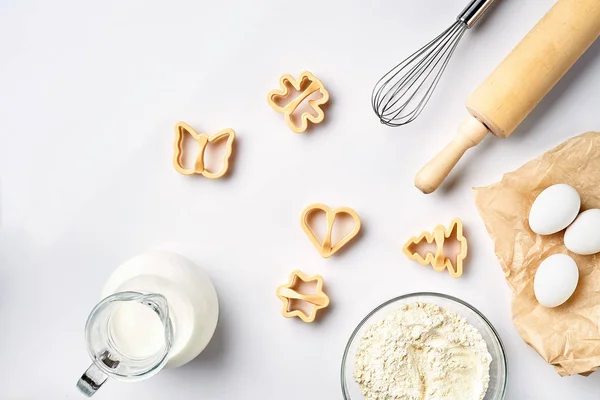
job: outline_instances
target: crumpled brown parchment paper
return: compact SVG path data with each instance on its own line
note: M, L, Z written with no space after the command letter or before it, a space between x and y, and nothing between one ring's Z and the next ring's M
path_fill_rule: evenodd
M582 199L582 210L600 207L600 132L589 132L570 139L513 172L505 174L501 181L488 187L474 189L476 205L495 246L495 252L503 270L507 281L513 292L512 306L513 322L524 341L537 351L562 376L577 374L587 375L595 371L600 365L600 255L581 256L568 252L563 243L563 232L548 236L539 236L531 231L528 224L528 214L533 201L542 190L556 183L566 183L576 188ZM548 256L557 253L571 254L579 268L580 278L575 294L564 304L552 310L538 304L534 296L533 281L538 265Z

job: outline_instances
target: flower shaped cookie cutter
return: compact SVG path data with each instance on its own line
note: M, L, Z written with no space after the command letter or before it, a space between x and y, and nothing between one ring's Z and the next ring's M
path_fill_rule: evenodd
M287 318L299 317L302 321L309 323L314 321L319 310L326 308L329 304L329 298L323 290L324 282L321 275L308 276L301 271L297 270L292 272L290 279L287 283L278 287L276 294L283 301L282 315ZM299 293L300 289L297 285L301 282L306 283L316 282L315 293L307 294ZM300 300L311 304L312 306L310 313L307 313L300 309L292 309L292 302L295 300Z
M233 150L233 145L235 138L235 132L231 129L224 129L212 135L203 134L199 134L188 124L180 121L176 123L174 128L175 134L173 164L176 170L183 175L187 175L200 174L210 179L215 179L220 178L226 174L229 166L229 159ZM206 149L208 145L226 139L226 149L221 170L217 172L212 172L206 169L204 159ZM183 165L183 146L184 138L187 133L197 142L199 150L192 168L185 168Z
M311 73L307 71L300 74L297 80L289 74L282 75L279 81L280 89L270 91L267 97L267 102L274 110L284 114L285 120L289 127L296 133L303 133L308 127L308 121L317 124L324 120L324 112L321 106L329 101L329 94L322 82ZM303 101L308 97L317 91L321 93L321 97L317 99L309 99L308 103L310 107L316 114L316 116L309 112L303 112L299 117L298 126L293 119L293 114ZM301 93L294 99L293 99L284 106L281 105L281 101L289 97L292 88Z
M466 237L463 236L463 223L459 218L455 218L450 224L448 230L442 225L437 225L432 232L424 232L417 237L412 237L407 241L403 247L404 254L412 260L414 260L425 266L430 264L436 271L440 272L447 268L452 277L457 278L461 276L463 272L463 262L467 255L468 246ZM455 263L444 254L444 244L446 240L451 238L454 231L459 245L459 250L457 254ZM436 243L436 253L428 252L424 257L416 251L415 247L423 243L424 240L429 244Z
M328 258L338 251L357 235L360 231L361 225L360 219L356 211L348 207L341 207L334 210L323 204L317 203L309 206L301 213L301 227L307 235L314 246L319 252L322 257ZM350 215L354 222L354 228L334 245L332 242L332 232L336 216L342 214ZM314 232L309 225L309 217L318 211L323 211L325 214L327 230L323 242L319 241Z

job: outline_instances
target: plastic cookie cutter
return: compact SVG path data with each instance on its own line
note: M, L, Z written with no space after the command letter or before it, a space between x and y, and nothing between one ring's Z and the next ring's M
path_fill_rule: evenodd
M291 273L289 283L278 287L277 292L277 296L283 301L282 315L287 318L299 317L302 321L309 323L314 321L319 310L326 308L329 304L329 297L324 293L323 288L324 282L321 275L308 276L301 271L297 270ZM300 283L310 283L315 281L315 288L314 293L306 294L301 293ZM301 309L293 306L294 301L303 301L312 305L310 312L308 313Z
M433 232L424 232L417 237L411 237L406 243L403 248L404 254L413 260L415 260L424 266L430 264L436 271L440 272L447 268L452 277L457 278L461 276L463 272L463 262L467 255L467 240L463 235L463 223L458 217L450 223L448 230L443 225L439 225L434 228ZM459 247L454 264L451 259L445 256L444 251L444 244L446 240L451 238L454 233ZM436 249L435 253L431 252L427 252L425 258L415 249L425 241L429 244L435 243Z
M301 226L309 238L312 243L319 252L322 257L328 258L338 251L357 235L361 227L360 219L357 213L352 209L348 207L344 207L332 209L323 204L312 204L303 211L301 217ZM347 214L353 219L354 223L353 229L335 244L332 243L332 232L336 217L341 214ZM319 210L325 212L326 224L327 228L324 240L321 243L317 238L314 232L309 225L309 218L315 212Z
M296 81L290 74L282 75L279 82L280 89L269 92L267 99L268 104L275 110L284 114L285 120L289 127L296 133L301 133L306 131L309 121L315 124L322 122L325 116L321 106L329 101L329 93L324 87L323 83L310 72L306 71L300 74ZM314 115L310 112L303 112L298 119L298 124L294 121L293 114L304 100L317 91L321 94L320 98L308 100L308 106L317 114ZM290 92L293 87L299 94L296 98L292 99L284 106L280 105L290 96Z
M224 129L212 135L202 134L198 134L191 126L184 122L177 122L174 127L175 133L173 165L178 172L184 175L200 174L208 178L213 179L220 178L226 174L229 166L229 159L233 150L233 143L235 139L235 132L231 129ZM226 139L226 149L221 170L217 172L212 172L206 169L204 159L206 149L211 144ZM183 165L183 146L184 138L187 133L197 142L199 150L192 168L186 169Z

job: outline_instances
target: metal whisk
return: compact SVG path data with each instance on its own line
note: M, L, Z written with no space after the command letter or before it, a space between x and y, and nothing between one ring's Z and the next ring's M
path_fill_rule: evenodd
M371 98L372 108L383 124L395 127L404 125L416 119L424 109L444 72L459 42L466 30L473 26L494 0L472 0L469 4L458 16L455 22L438 36L397 65L380 79L375 86Z

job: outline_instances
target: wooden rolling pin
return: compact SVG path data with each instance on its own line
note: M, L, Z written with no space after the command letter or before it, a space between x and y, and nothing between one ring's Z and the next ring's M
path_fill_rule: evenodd
M509 136L597 38L600 34L600 0L559 0L492 73L475 91L466 102L470 114L461 124L453 141L428 163L415 177L415 186L425 193L431 193L438 188L465 152L480 143L489 132L499 137L505 138Z

